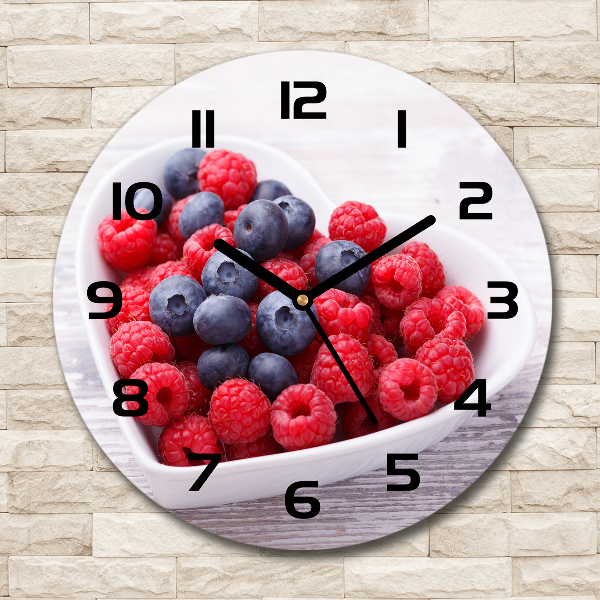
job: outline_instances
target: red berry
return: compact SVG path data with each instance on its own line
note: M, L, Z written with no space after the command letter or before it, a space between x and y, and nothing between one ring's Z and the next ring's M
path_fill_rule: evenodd
M291 363L298 377L298 382L302 384L306 384L310 383L311 375L313 366L322 343L317 340L313 340L309 346L302 352L294 356L287 357Z
M275 439L287 450L299 450L324 445L330 443L334 436L336 423L336 414L333 404L328 396L313 385L308 384L297 384L287 388L281 393L273 404L271 415L271 423Z
M437 292L441 290L445 284L445 276L443 266L437 255L427 244L413 241L402 249L402 253L410 256L415 259L421 269L422 289L422 295L429 298L433 298Z
M436 298L440 299L447 303L451 304L455 309L460 311L465 316L467 327L467 332L466 337L470 338L480 331L484 324L485 320L485 310L480 300L471 292L467 289L461 286L452 285L444 288L436 294Z
M397 254L383 257L373 270L372 277L375 294L379 302L384 306L393 310L402 310L421 295L421 274L419 266L413 258L406 255Z
M358 297L354 295L335 288L332 288L315 299L314 304L317 310L320 324L328 336L344 333L356 338L365 343L369 335L369 328L372 316L372 310L368 305L360 301Z
M348 240L355 243L368 253L381 245L386 233L386 225L372 206L355 201L348 201L334 209L330 219L329 228L329 237L333 240Z
M179 218L187 202L195 195L193 194L185 198L174 203L166 223L168 232L173 239L182 246L183 246L186 240L183 237L179 229Z
M300 266L291 261L279 258L273 258L262 263L262 266L288 283L298 290L305 290L308 286L308 281L306 275ZM268 284L259 278L259 283L256 298L262 299L272 292L276 290Z
M290 252L290 253L295 259L300 260L305 253L308 246L317 240L321 238L326 237L316 229L314 229L312 235L306 243Z
M254 302L248 302L252 315L252 325L250 330L247 335L238 342L237 343L245 349L251 359L264 352L268 352L270 351L266 348L258 335L256 328L256 315L259 304Z
M382 314L382 319L381 319L384 338L392 342L396 342L399 337L399 327L404 314L404 310L397 311L381 306Z
M121 283L120 286L122 290L127 287L139 287L149 292L149 283L156 268L157 267L151 266L152 267L147 267L128 273Z
M178 359L184 361L190 361L196 365L203 352L212 347L201 339L195 332L187 336L177 337L172 338L172 342L176 350Z
M200 381L198 377L196 363L189 361L182 361L176 365L180 372L182 373L189 396L189 401L186 414L197 414L206 415L208 412L212 391L205 387Z
M150 294L152 291L160 282L169 277L177 275L192 277L192 275L186 264L182 261L169 261L157 266L152 276L148 285Z
M430 368L414 359L402 358L385 367L380 374L378 387L379 399L384 410L402 421L409 421L427 414L433 409L436 400L437 390L436 379Z
M316 256L321 248L328 243L332 241L328 238L322 236L307 246L303 255L300 260L300 265L306 274L311 287L317 286L318 282L315 272L315 264Z
M217 251L214 247L214 243L216 239L222 239L232 246L234 246L234 242L232 234L229 229L218 224L212 224L197 231L186 241L183 249L184 259L193 276L200 282L203 269L208 259Z
M445 403L454 402L474 380L475 376L472 354L462 340L436 337L423 344L416 354L415 359L431 369L435 377L438 389L438 401Z
M249 443L265 435L269 429L271 405L267 397L254 383L241 379L229 379L216 388L212 396L208 418L211 426L223 442L227 444Z
M378 335L370 334L366 344L369 355L373 361L374 369L378 369L383 366L390 364L399 358L394 346L382 336Z
M283 448L276 442L271 432L250 443L229 445L226 449L228 461L231 461L274 454L282 452Z
M159 233L156 238L153 250L149 262L150 265L157 265L169 261L175 261L181 259L183 255L183 247L177 242L167 233Z
M224 226L230 229L233 234L234 228L237 218L241 212L248 204L241 204L238 208L230 210L225 211L224 216Z
M342 428L347 437L351 439L393 427L398 424L398 420L384 410L376 392L366 398L367 403L373 412L377 420L377 424L373 423L360 402L357 402L347 405L342 418Z
M122 306L120 311L116 316L106 319L106 324L111 336L117 331L120 326L127 322L138 321L151 321L149 310L149 299L150 295L143 288L136 287L121 288L122 302ZM113 303L107 305L107 312L113 308Z

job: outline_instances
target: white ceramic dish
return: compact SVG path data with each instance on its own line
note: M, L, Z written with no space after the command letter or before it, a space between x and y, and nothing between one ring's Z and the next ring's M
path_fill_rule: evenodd
M422 418L370 435L317 448L219 464L199 492L190 492L189 488L205 467L178 468L160 464L155 450L157 433L131 418L116 418L136 460L146 476L158 502L169 510L226 504L283 494L289 485L300 480L317 480L321 486L385 466L387 453L418 453L446 437L474 414L470 411L457 411L449 404ZM518 285L518 314L509 320L490 320L471 346L475 359L476 377L486 379L487 397L491 398L512 380L525 364L534 345L537 324L534 308L526 289L513 269L484 243L437 223L416 239L429 243L438 254L446 270L448 284L460 284L473 291L483 302L486 310L504 310L500 305L490 306L487 281L512 281ZM133 183L144 180L163 186L162 172L165 162L173 153L189 145L189 137L183 137L160 143L132 155L109 171L98 184L88 202L78 236L76 256L76 281L81 311L84 316L99 308L87 300L86 290L90 283L100 280L118 281L118 273L104 262L97 248L97 225L112 209L112 181L121 181L124 189ZM317 228L325 232L333 206L307 171L287 155L266 145L240 138L222 136L216 138L216 146L244 153L255 162L260 180L272 178L284 181L293 193L311 203L317 217ZM104 321L84 319L89 343L107 394L107 403L112 404L112 387L118 376L109 354L110 339ZM418 220L379 211L388 226L388 237L393 236Z

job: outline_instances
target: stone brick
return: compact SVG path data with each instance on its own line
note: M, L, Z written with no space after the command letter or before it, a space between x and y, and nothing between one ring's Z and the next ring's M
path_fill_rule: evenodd
M596 297L597 259L594 255L550 255L550 261L552 272L553 294L557 297Z
M439 512L444 513L503 513L510 512L510 480L509 473L504 471L494 471L488 470L481 477L454 500L442 508Z
M594 341L600 339L600 298L556 298L553 305L552 339L563 341Z
M11 390L7 392L7 413L9 429L85 429L85 425L68 391L64 390Z
M8 571L8 557L0 557L0 596L8 596L9 590L9 584Z
M0 393L0 429L7 429L7 392L3 390ZM0 512L2 512L1 507L2 503L0 501Z
M9 346L49 346L55 344L53 323L52 316L52 307L48 304L26 303L28 304L12 303L7 305L7 325L8 333L7 337Z
M2 173L0 177L0 211L6 215L63 215L67 213L83 178L82 174L70 173L50 174L42 173L38 174L22 173ZM47 191L42 194L41 190Z
M210 0L201 2L191 0L187 2L144 2L92 4L90 16L91 26L90 38L91 42L114 43L174 43L258 41L258 2L241 0L236 2L230 2Z
M477 598L506 596L510 594L511 578L511 567L509 558L466 558L462 559L442 558L406 558L400 561L394 558L344 558L345 578L345 598L441 598L450 595L456 598Z
M182 44L177 44L175 48L176 77L177 83L200 71L231 60L261 53L286 50L316 50L340 52L344 52L344 41L313 41L290 43L292 42L264 42L245 42Z
M4 132L0 132L0 173L5 172L5 146L6 132L2 131ZM1 258L1 253L0 256Z
M44 302L51 300L53 279L54 261L50 260L38 260L13 259L0 261L0 302Z
M7 222L7 253L9 258L55 258L64 223L65 217L61 216L22 216L15 217L9 216Z
M117 467L113 463L95 441L93 445L94 463L94 470L101 471L118 471Z
M91 438L87 432L79 431L37 431L31 430L25 431L7 430L0 432L0 471L25 470L34 471L80 470L91 470L92 465Z
M600 127L572 127L568 128L558 127L524 127L515 129L514 136L515 166L523 168L587 168L596 169L600 168Z
M550 345L540 383L555 384L587 384L595 382L595 351L594 344L590 342L556 342Z
M0 258L7 258L7 230L6 226L7 218L4 216L0 216Z
M275 0L261 3L259 9L260 41L357 40L398 40L403 39L424 40L428 39L428 9L427 2L420 0L352 0L341 3L334 0L325 0L316 4L311 0L298 0L292 3L282 0Z
M298 597L314 597L341 598L343 594L343 560L360 560L358 559L326 558L299 556L292 559L279 557L182 557L177 559L177 598L227 598Z
M546 39L559 40L595 40L597 32L595 4L594 0L499 0L492 2L482 2L470 0L430 0L429 23L430 39L469 40L542 40Z
M567 212L563 213L543 213L539 215L544 232L549 252L555 254L598 254L600 250L600 213L587 213Z
M509 127L497 126L489 126L483 126L489 134L490 134L512 162L514 157L513 146L513 129Z
M89 44L89 7L81 3L62 3L30 5L26 4L8 4L2 3L0 7L0 45L35 44Z
M94 472L92 508L94 512L116 512L131 513L166 512L163 508L151 500L118 471Z
M0 304L0 346L5 347L7 344L7 304Z
M173 47L165 44L107 45L92 44L85 46L28 46L8 48L8 81L10 86L19 87L85 87L108 86L150 85L170 85L174 83L174 70Z
M121 558L117 559L84 557L10 557L10 585L9 589L11 596L143 598L175 598L175 558Z
M48 88L30 89L8 88L0 90L0 127L7 130L22 129L81 128L90 127L91 119L91 97L90 90L82 89L68 89Z
M110 129L78 130L54 130L38 131L11 131L6 134L6 172L54 172L58 171L75 172L87 172L102 149L114 134L114 130Z
M12 347L0 348L0 389L59 388L65 388L65 382L56 347Z
M109 87L92 89L92 128L115 128L123 126L131 117L149 101L168 88L164 86L143 86L139 87Z
M540 385L537 390L535 397L522 423L528 427L600 427L600 390L600 386L568 385Z
M9 473L0 473L0 513L8 512L8 495Z
M7 67L6 52L6 48L0 48L0 88L7 86Z

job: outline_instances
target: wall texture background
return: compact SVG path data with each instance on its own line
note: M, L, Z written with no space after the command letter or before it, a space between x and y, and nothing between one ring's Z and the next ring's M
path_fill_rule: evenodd
M600 506L600 362L596 364L596 342L600 342L600 306L597 260L600 253L598 88L600 83L600 49L597 0L259 0L68 2L48 0L0 0L0 595L15 598L423 598L600 597L598 529ZM81 179L116 128L158 92L202 69L231 58L283 48L328 49L370 57L394 65L434 85L460 103L492 133L520 171L532 195L544 226L552 261L555 294L553 338L543 381L528 415L512 443L481 480L441 513L404 532L363 546L317 554L268 551L224 541L177 520L136 492L95 446L71 400L61 372L53 337L51 298L53 263L63 221Z

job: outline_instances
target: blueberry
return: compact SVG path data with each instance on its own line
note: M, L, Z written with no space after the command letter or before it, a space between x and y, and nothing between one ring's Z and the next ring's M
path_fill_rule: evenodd
M263 180L265 181L258 182L250 202L260 199L271 200L275 200L275 199L285 195L290 195L291 193L285 184L275 180Z
M302 200L291 195L286 195L276 199L274 203L281 207L286 217L288 224L288 237L284 250L289 251L297 249L309 240L314 231L316 219L315 214L310 205Z
M322 247L317 254L315 261L315 273L319 283L324 281L367 254L360 246L352 242L344 240L339 240L328 243ZM334 287L355 295L360 295L364 290L369 280L371 270L370 265L368 265L355 274L349 277Z
M254 275L220 252L217 252L209 258L202 272L202 284L207 294L226 294L230 296L235 296L244 300L250 300L256 292L258 287L258 278ZM248 256L248 253L241 251Z
M285 358L277 354L269 353L263 353L256 356L250 363L248 370L248 379L257 384L267 396L271 402L274 402L281 392L288 387L298 383L298 377L291 363Z
M245 301L235 296L219 295L213 295L206 299L198 308L193 318L193 326L198 336L207 343L213 345L229 344L239 341L249 332L252 325L252 314L249 306Z
M134 193L134 208L144 208L150 212L154 207L154 194L147 188L140 188ZM165 223L171 211L173 204L173 200L170 194L161 188L162 196L162 205L160 213L153 219L156 221L158 230Z
M286 296L277 291L266 296L259 305L256 316L256 324L257 332L262 342L272 351L285 356L298 354L307 348L315 337L316 330L307 313L295 308L292 301ZM313 305L311 309L315 317L318 313Z
M188 239L197 231L209 225L216 223L223 225L224 213L224 203L218 195L210 192L200 192L194 196L187 202L180 215L178 223L180 232L184 239Z
M243 378L247 372L249 361L249 357L246 351L240 346L236 344L227 344L208 349L200 357L197 364L197 371L200 382L206 387L210 389L214 389L221 383L228 379L237 378Z
M170 157L164 168L164 178L166 187L170 194L177 200L199 192L200 188L198 180L198 172L200 163L206 152L202 150L193 148L188 148L179 151Z
M206 299L206 294L200 284L190 277L175 275L165 279L156 286L151 293L149 303L150 315L153 323L157 325L166 333L175 337L181 337L194 333L193 318L196 310Z
M261 199L253 202L243 209L237 218L234 229L234 239L236 247L249 253L255 261L261 263L278 255L284 249L288 235L288 224L285 214L281 208L273 202Z

